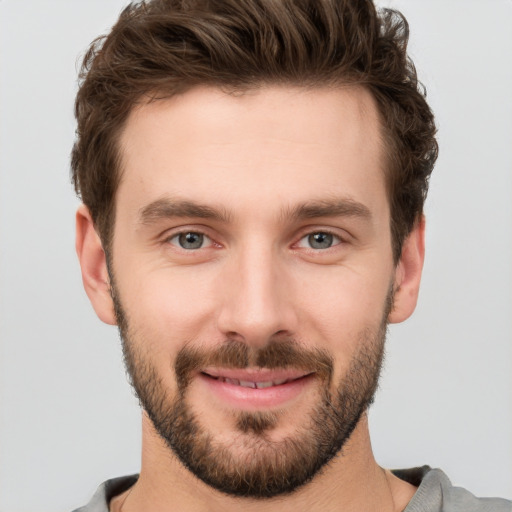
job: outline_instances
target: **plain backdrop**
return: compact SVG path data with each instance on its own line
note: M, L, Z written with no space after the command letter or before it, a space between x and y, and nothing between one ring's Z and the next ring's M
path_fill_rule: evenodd
M74 248L74 212L78 203L69 182L69 153L74 139L73 100L76 89L77 60L92 39L110 28L124 4L122 0L0 0L0 432L0 512L65 512L85 503L103 479L138 471L140 452L140 412L124 375L116 329L99 323L82 289ZM411 52L437 118L441 151L432 179L427 208L427 252L421 296L416 313L407 323L390 328L385 372L370 417L374 448L378 461L385 467L407 467L426 464L443 468L455 484L469 488L474 494L512 497L512 35L512 2L508 0L388 0L379 3L403 10L411 25Z

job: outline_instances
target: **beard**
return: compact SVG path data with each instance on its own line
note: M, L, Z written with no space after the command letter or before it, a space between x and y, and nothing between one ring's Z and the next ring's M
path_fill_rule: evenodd
M268 498L291 493L308 482L326 467L335 456L340 455L345 444L374 398L383 360L388 315L392 307L392 292L388 295L380 325L362 329L355 344L358 348L343 376L333 383L334 360L326 351L309 349L290 339L273 339L261 348L253 348L242 342L227 340L216 349L192 348L187 344L179 351L173 364L178 392L172 396L136 333L129 325L129 319L112 284L112 292L127 372L138 399L158 433L184 466L206 484L228 495L250 498ZM292 435L278 441L272 440L270 434L278 424L283 411L240 411L233 413L236 427L235 434L229 442L219 441L186 400L193 374L208 366L243 369L248 367L301 369L314 374L319 389L317 402L296 426Z

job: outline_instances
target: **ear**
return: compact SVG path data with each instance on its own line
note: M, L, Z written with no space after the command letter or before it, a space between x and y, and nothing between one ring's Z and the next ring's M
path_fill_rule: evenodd
M405 240L403 244L401 256L395 270L394 295L393 307L389 317L389 323L399 323L410 317L414 311L416 306L418 297L425 252L425 219L423 215L417 222L411 232Z
M114 307L110 291L110 281L107 269L106 256L100 239L94 227L93 221L89 211L85 205L81 205L78 209L76 215L76 249L81 268L82 277L84 288L95 311L98 316L103 322L113 325L117 324L114 311Z

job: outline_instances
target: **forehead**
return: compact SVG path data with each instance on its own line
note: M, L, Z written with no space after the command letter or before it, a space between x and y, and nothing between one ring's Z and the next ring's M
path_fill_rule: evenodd
M308 89L288 87L264 87L239 94L229 94L215 88L197 88L169 99L157 100L140 105L130 114L120 140L121 150L121 179L117 197L117 209L127 207L135 212L150 202L169 196L223 206L226 210L264 205L274 209L293 208L295 203L334 195L369 202L371 207L386 209L384 169L384 155L379 117L373 96L364 88L350 87Z

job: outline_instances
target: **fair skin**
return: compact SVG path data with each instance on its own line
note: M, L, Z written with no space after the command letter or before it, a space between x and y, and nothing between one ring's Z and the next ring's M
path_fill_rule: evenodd
M275 333L299 339L308 347L322 349L334 357L334 381L343 378L364 328L375 328L382 319L384 302L391 287L396 291L389 322L401 322L411 315L416 305L424 253L424 222L419 221L404 243L401 260L395 265L392 257L389 202L386 192L380 122L371 94L361 88L305 89L288 87L265 87L235 96L210 88L197 88L177 97L140 105L131 113L121 137L122 177L116 197L116 219L112 250L112 262L119 294L137 340L144 340L144 347L170 395L176 394L176 379L169 364L186 343L216 346L228 336L254 347L264 346ZM402 511L416 489L378 466L372 454L366 414L362 416L340 456L334 458L314 479L291 494L264 500L232 497L219 492L200 481L180 464L144 413L142 466L139 480L131 490L110 502L112 511L250 511ZM187 401L216 438L240 456L248 446L238 442L232 412L279 410L278 423L268 436L276 443L292 435L318 400L318 381L313 378L282 394L256 389L220 390L198 374L190 385ZM104 252L87 209L81 206L77 214L77 246L85 289L101 321L116 324ZM329 247L312 247L310 234L325 233L333 235ZM203 234L198 246L183 248L179 233ZM240 377L257 380L258 369L250 369ZM182 208L191 203L209 209L206 216L198 209ZM269 373L262 380L271 380L276 376Z

